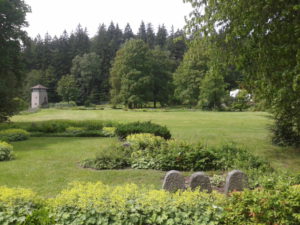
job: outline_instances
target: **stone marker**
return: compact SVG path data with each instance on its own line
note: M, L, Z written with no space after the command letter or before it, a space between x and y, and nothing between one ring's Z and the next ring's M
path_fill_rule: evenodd
M226 178L226 182L224 192L225 190L225 194L227 194L233 191L241 191L245 188L248 188L248 179L246 175L242 171L236 170L234 170L229 173L228 174Z
M185 189L185 181L183 176L180 172L175 170L170 170L172 171L167 172L164 179L162 188L166 190L171 192L175 192L180 189Z
M205 190L209 193L213 192L212 191L212 189L209 177L203 172L195 172L197 173L192 174L190 181L190 186L192 190L194 190L198 187L200 186L200 191L204 191Z

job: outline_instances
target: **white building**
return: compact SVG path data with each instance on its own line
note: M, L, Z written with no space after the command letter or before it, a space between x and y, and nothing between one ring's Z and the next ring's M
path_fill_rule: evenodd
M47 88L41 85L37 85L31 88L32 92L31 99L31 108L38 108L43 106L47 106L48 104Z

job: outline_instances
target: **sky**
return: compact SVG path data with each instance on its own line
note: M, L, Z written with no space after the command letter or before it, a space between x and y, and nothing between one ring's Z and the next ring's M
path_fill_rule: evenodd
M27 20L30 26L25 29L30 37L36 37L39 33L42 37L47 32L52 36L56 35L60 36L65 29L69 33L75 29L79 23L83 26L87 28L89 36L91 37L95 35L100 24L104 23L108 26L111 21L118 24L122 30L128 22L135 33L137 33L138 28L142 20L146 23L151 22L155 29L161 24L165 24L165 25L169 31L172 25L176 29L184 27L185 23L184 17L188 15L192 10L191 4L183 3L183 0L24 0L31 8L31 13L27 14Z

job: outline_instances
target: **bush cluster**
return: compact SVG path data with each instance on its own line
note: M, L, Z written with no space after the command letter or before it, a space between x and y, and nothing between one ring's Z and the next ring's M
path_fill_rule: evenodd
M135 122L124 124L119 124L116 128L116 134L119 138L124 139L129 135L131 134L142 133L150 133L155 135L156 136L160 136L164 138L165 139L169 139L171 138L171 134L167 127L152 123L149 121L147 122Z
M13 146L5 142L0 141L0 161L5 161L10 160L14 158L13 150Z
M0 187L0 224L21 224L25 225L34 224L58 224L65 225L69 224L84 225L100 224L103 225L139 225L154 224L158 225L175 224L177 225L214 224L284 224L295 225L300 223L299 211L300 205L300 185L290 186L285 185L274 190L263 189L247 190L243 192L235 192L227 197L221 194L214 192L211 194L189 190L170 193L163 190L152 190L144 188L131 184L116 187L108 186L99 182L94 184L90 183L75 183L68 189L63 191L56 197L48 200L40 199L33 193L28 190L12 189Z
M7 129L3 130L0 130L0 140L9 142L20 141L27 140L29 137L29 133L26 131L22 129Z
M214 148L198 144L190 144L184 141L170 140L166 140L161 137L146 133L147 134L133 134L128 136L125 143L123 142L118 146L114 145L98 154L97 158L85 160L83 166L98 169L108 169L102 161L109 162L111 169L120 168L120 164L118 162L114 168L112 165L116 161L115 156L116 155L122 156L127 163L126 168L129 164L133 168L142 169L173 170L190 171L229 170L230 168L248 170L255 169L262 172L271 171L273 170L267 162L251 154L247 151L234 145L224 145L218 148Z

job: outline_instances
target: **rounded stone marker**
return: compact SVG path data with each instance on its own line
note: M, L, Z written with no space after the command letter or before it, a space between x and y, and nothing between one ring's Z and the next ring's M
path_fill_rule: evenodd
M172 171L167 172L164 179L162 188L165 190L172 192L176 192L176 191L181 189L185 189L185 182L184 178L180 172L175 170L170 170Z
M246 188L248 188L248 179L246 174L239 170L234 170L227 174L225 187L224 191L226 195L227 194L233 191L242 191Z
M200 186L200 191L204 191L205 190L209 193L213 192L212 191L212 189L209 177L203 172L195 172L197 173L192 174L190 181L190 186L192 190L194 190L198 187Z

